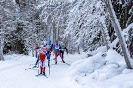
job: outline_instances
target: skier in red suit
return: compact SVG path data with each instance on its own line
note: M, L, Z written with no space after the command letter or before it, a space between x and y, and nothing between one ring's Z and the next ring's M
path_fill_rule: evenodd
M45 46L41 45L39 51L40 55L39 53L40 63L40 74L46 75L45 72L46 67L45 63L46 59L47 48Z

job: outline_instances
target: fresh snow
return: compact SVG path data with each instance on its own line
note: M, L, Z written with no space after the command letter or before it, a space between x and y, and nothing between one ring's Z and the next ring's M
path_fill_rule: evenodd
M43 76L35 77L37 76L34 76L38 74L38 70L37 68L31 69L26 69L35 66L33 65L36 61L36 58L34 57L22 55L17 55L13 54L15 55L7 55L3 57L5 57L5 61L1 61L0 64L0 88L72 88L72 86L75 86L75 88L78 88L77 84L67 81L67 79L68 79L66 75L69 73L68 70L70 66L63 63L62 63L60 58L58 58L58 64L56 65L51 65L54 64L53 56L53 54L51 59L50 76L49 74L49 70L48 66L46 69L46 73L48 77L49 78L47 78ZM65 55L65 61L70 64L77 59L72 55ZM47 63L46 61L46 65L47 67Z
M76 54L72 55L68 54L65 54L65 61L70 64L72 65L70 66L63 63L62 64L60 57L58 57L58 64L56 65L51 65L54 64L53 56L52 54L51 59L50 76L49 73L49 69L47 66L46 71L48 78L47 78L43 76L35 77L37 76L34 76L38 74L38 70L37 68L31 69L26 69L35 66L33 65L36 61L36 58L34 57L22 55L15 55L17 54L9 55L5 55L5 61L1 61L0 64L0 88L133 88L133 70L127 69L124 60L125 59L121 56L115 51L111 49L107 51L106 52L105 47L101 47L95 51L91 52L87 52L92 54L94 56L88 57L87 58L87 53ZM47 65L47 60L46 62L46 67Z

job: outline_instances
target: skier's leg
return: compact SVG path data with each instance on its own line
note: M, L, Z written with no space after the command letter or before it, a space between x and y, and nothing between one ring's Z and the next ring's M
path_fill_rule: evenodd
M46 75L45 72L46 67L45 62L47 60L44 60L42 64L43 64L43 75Z
M34 67L37 67L37 65L39 61L39 56L38 54L36 62Z
M63 56L62 52L64 51L60 51L61 56Z
M57 56L58 56L56 51L55 54L55 64L57 64Z
M38 57L38 53L36 49L36 59Z
M37 65L39 61L39 60L38 58L35 64L36 67Z
M48 53L47 55L48 63L50 63L50 59L51 53Z
M40 61L40 74L42 74L43 68L43 63L44 62Z
M61 58L63 63L65 63L64 59L59 51L59 55Z
M62 58L64 58L64 51L62 51Z

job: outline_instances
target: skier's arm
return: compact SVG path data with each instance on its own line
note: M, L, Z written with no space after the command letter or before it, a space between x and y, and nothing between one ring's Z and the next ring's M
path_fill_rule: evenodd
M59 43L59 50L63 49L62 48L62 47Z
M56 46L52 44L51 47L51 48L52 51L50 51L54 53L54 47Z
M67 53L68 55L68 49L65 47Z

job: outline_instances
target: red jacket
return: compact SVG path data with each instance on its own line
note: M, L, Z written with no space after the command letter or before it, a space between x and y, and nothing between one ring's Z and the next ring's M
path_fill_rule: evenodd
M44 61L46 57L47 49L46 47L42 47L39 49L40 55L40 60L43 61Z

